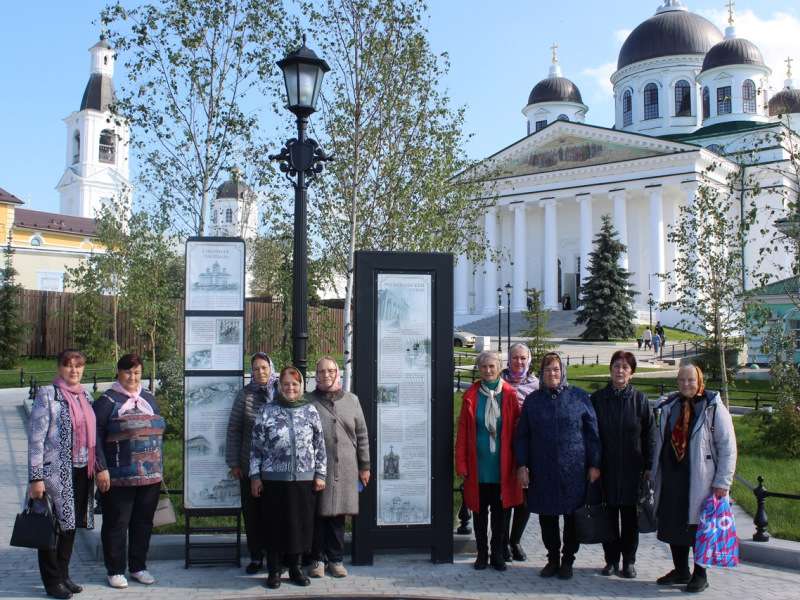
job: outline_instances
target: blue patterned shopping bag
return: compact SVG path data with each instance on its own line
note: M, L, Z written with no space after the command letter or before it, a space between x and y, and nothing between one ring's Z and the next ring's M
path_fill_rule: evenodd
M703 567L733 567L738 565L739 559L738 539L736 533L734 518L727 495L719 500L713 493L704 503L700 519L698 524L694 549L694 562Z

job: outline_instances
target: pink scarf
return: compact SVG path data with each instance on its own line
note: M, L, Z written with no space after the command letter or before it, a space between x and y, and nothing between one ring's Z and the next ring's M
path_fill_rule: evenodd
M320 381L316 373L319 368L320 363L324 360L328 360L336 363L335 359L329 356L324 356L317 361L315 371L315 380L317 384L317 389L323 392L333 393L339 391L341 388L341 376L337 365L337 373L333 383L328 389L325 389L321 386Z
M60 376L55 376L53 383L61 392L67 403L73 428L73 445L72 450L73 456L79 456L81 448L86 447L88 452L88 473L91 478L95 473L96 420L94 412L81 385L71 386Z
M111 390L115 391L122 394L128 398L118 411L118 415L122 416L125 412L130 412L136 409L140 412L149 415L154 415L151 405L144 399L140 396L142 389L140 384L134 392L130 392L117 381L112 384Z

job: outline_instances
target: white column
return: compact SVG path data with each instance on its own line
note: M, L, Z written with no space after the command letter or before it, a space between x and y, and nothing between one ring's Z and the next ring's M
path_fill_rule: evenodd
M558 311L560 307L558 299L558 267L557 236L557 202L553 200L544 200L539 203L545 210L544 233L544 264L543 269L544 299L545 309Z
M619 242L627 247L628 244L627 237L626 193L623 191L618 191L609 193L609 199L612 199L614 203L614 227L617 231L619 235ZM622 268L628 270L629 266L627 250L620 255L619 263Z
M653 301L661 302L665 301L664 290L664 284L656 273L665 273L665 238L663 212L663 187L654 187L648 189L650 196L650 256L651 260L650 269L649 290L653 295Z
M526 251L527 247L526 224L526 205L521 203L508 207L514 212L514 234L513 277L512 285L514 286L512 294L511 310L514 312L519 312L527 309L526 295L525 291L526 283Z
M590 252L592 251L593 240L592 225L592 204L594 200L591 195L584 195L575 199L580 203L580 252L581 262L580 275L581 287L589 277Z
M699 186L697 182L691 182L680 187L685 193L686 203L686 207L691 210L695 204L697 191ZM696 253L693 249L687 258L694 268L697 269L697 260ZM690 239L687 245L691 248L694 248L693 239ZM679 214L678 219L680 219L684 216ZM694 226L690 230L695 231Z
M457 255L454 273L454 315L468 315L469 311L468 304L469 300L468 291L469 267L466 255Z
M483 267L485 271L484 276L484 285L483 314L487 316L492 315L497 313L497 295L496 290L498 286L497 281L497 265L491 259L491 251L495 248L498 239L497 230L497 213L493 208L487 212L485 219L486 243L486 255Z

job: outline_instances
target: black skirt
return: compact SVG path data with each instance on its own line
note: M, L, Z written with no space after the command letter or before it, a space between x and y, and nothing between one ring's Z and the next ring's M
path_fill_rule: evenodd
M306 552L311 548L316 499L312 481L262 481L263 487L261 502L264 547L267 553L279 553L294 554Z
M659 501L657 539L668 544L679 546L694 546L697 524L688 524L690 479L691 473L689 446L687 441L686 453L682 461L678 462L669 439L664 442L660 458L661 480L661 489Z

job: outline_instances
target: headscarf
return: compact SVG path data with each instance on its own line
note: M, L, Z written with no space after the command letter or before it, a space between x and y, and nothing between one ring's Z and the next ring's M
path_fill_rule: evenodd
M276 388L279 375L276 371L274 364L270 357L264 352L255 352L251 358L250 380L250 384L252 388L261 390L265 395L268 402L272 401L274 396L274 392ZM267 382L263 385L256 383L253 377L253 364L256 359L262 359L269 363L270 373Z
M289 400L281 389L280 385L275 386L275 399L282 407L291 409L298 408L308 403L308 401L302 392L303 387L301 382L301 394L296 400ZM298 374L300 381L304 381L302 374L298 369L293 366L286 366L282 372L287 372L294 371Z
M682 409L671 435L671 443L676 456L677 461L680 462L685 456L689 432L689 425L693 403L704 397L704 378L701 369L695 365L688 365L678 370L685 368L694 367L696 371L698 379L698 393L692 398L686 398L681 395Z
M88 472L91 477L95 474L96 421L95 414L88 401L81 385L71 386L60 376L55 376L53 385L60 389L67 403L73 428L73 436L72 453L73 457L78 456L82 448L86 446L88 453Z
M508 380L512 382L517 383L525 380L527 377L532 358L532 354L528 345L522 342L518 342L511 345L508 351L507 363L508 365L507 372ZM528 353L528 358L521 374L514 373L512 369L511 352L520 347L524 347Z
M561 379L559 385L554 388L550 388L546 386L544 377L543 368L540 369L539 377L540 383L540 389L546 387L553 392L560 393L570 386L567 382L566 366L558 353L552 352L544 356L541 364L544 364L544 359L551 356L557 357L559 361L561 369Z
M335 359L329 356L324 356L318 360L315 367L315 376L316 388L321 392L334 393L341 390L341 376L338 368L338 364ZM317 374L320 368L320 362L328 360L337 365L337 372L333 383L329 388L325 389L321 385L320 379Z
M135 409L142 413L149 415L154 415L151 405L145 399L140 396L142 389L140 384L135 391L131 392L124 387L119 381L115 381L112 385L111 390L115 391L124 395L127 399L120 408L118 412L120 416Z

